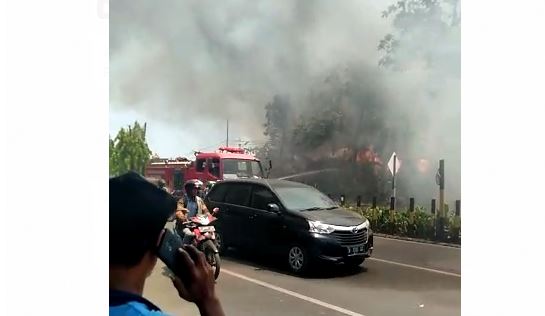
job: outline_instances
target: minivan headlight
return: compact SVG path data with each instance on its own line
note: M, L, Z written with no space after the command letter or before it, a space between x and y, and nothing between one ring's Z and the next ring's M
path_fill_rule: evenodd
M361 225L362 228L366 228L369 229L370 225L369 221L367 218L366 221L362 224Z
M322 223L318 221L308 221L309 225L309 231L313 233L328 234L332 233L335 229L331 226L327 224Z

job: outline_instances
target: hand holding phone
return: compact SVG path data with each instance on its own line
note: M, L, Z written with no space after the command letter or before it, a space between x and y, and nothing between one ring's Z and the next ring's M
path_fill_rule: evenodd
M184 268L182 273L177 278L173 278L173 283L181 297L188 301L196 303L206 302L216 299L215 290L215 283L214 272L212 268L208 263L203 253L197 250L194 246L190 245L178 250L178 258L180 263Z
M164 229L161 237L158 249L157 255L165 264L176 276L180 276L181 271L178 271L182 268L177 262L177 255L178 249L182 247L182 239L178 237L175 233L168 229Z
M180 297L190 302L195 302L200 309L207 309L211 308L215 311L212 315L223 315L222 309L215 292L215 283L214 272L212 268L208 263L203 253L191 245L182 246L182 241L174 233L165 228L159 247L158 256L175 275L171 278L174 286L177 290Z

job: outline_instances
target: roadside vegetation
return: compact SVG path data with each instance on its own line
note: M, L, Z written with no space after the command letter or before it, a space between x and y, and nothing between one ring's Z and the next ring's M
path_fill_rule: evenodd
M457 244L461 244L461 223L460 216L457 216L446 208L446 216L438 216L428 213L422 208L417 208L413 211L391 211L387 208L381 207L376 208L363 206L362 207L348 206L347 208L364 216L370 221L370 225L374 232L391 235L440 242Z

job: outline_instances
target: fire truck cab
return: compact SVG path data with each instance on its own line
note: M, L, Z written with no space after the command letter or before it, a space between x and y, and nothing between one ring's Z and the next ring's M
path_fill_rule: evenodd
M186 173L185 179L198 179L206 183L209 181L215 181L227 179L246 178L263 178L264 174L262 166L259 160L254 156L245 152L243 148L220 147L218 151L209 153L196 152L196 159L191 164Z
M169 190L174 192L183 190L183 183L188 180L193 179L198 179L206 184L210 181L241 178L264 178L264 171L260 161L253 155L246 152L243 148L221 147L215 152L196 152L194 161L190 161L184 158L170 159L155 159L150 162L145 171L145 177L163 179L166 183Z

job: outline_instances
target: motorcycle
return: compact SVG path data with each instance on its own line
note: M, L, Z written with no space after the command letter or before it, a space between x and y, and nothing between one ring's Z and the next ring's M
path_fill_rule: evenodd
M198 215L189 219L190 220L182 224L193 233L192 245L204 253L207 261L212 267L214 270L214 276L216 280L219 275L221 262L219 254L217 240L216 242L215 228L212 224L217 218L212 215L217 213L220 209L215 208L211 214L205 215Z

